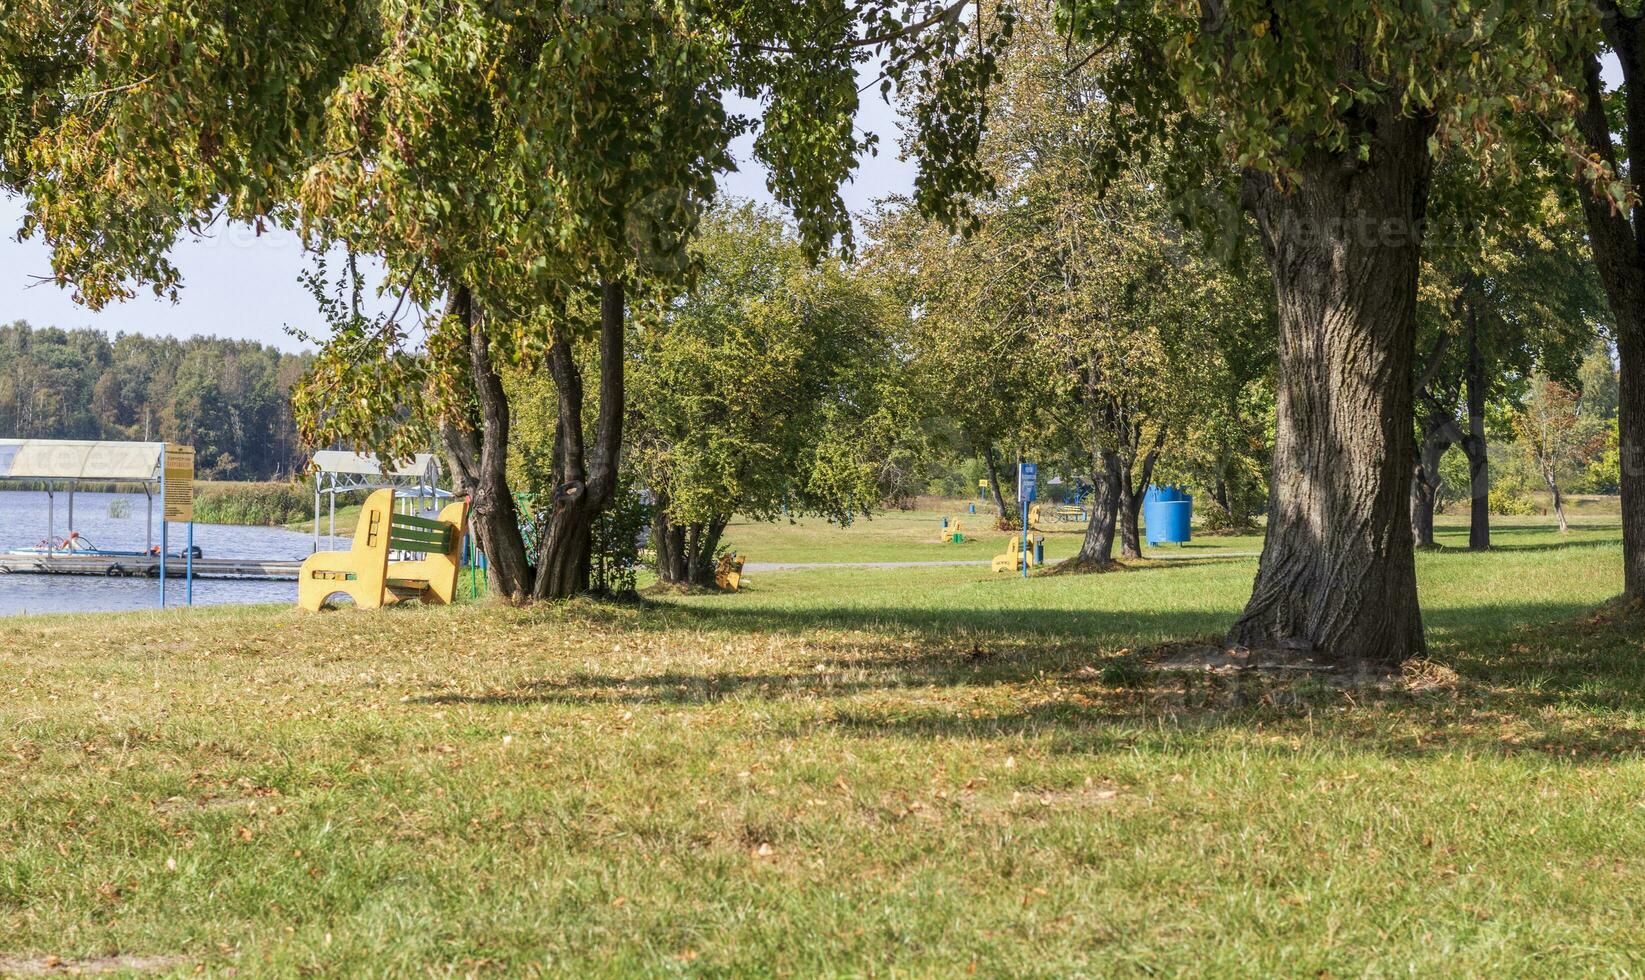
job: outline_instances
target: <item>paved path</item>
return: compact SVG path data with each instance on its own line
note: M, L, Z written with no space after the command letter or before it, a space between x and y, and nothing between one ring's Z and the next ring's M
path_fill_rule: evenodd
M992 563L986 560L857 562L783 563L757 562L748 562L744 568L747 573L803 571L842 569L893 569L988 566ZM1164 554L1160 553L1146 554L1145 558L1151 560L1172 561L1211 558L1252 558L1261 556L1259 552L1210 552L1201 553Z

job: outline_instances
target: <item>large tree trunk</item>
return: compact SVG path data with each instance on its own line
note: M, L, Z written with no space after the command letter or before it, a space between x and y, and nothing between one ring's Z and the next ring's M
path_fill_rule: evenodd
M1117 457L1111 452L1103 452L1092 472L1093 488L1090 497L1090 515L1082 545L1076 556L1066 563L1067 567L1078 569L1104 570L1113 565L1113 554L1120 503L1120 469Z
M484 317L479 304L467 287L459 287L453 297L451 311L461 317L467 332L470 371L479 418L467 428L453 420L445 420L441 432L458 491L471 496L470 525L487 560L488 579L493 592L516 602L523 599L530 582L530 573L516 506L506 480L509 408L500 377L491 363Z
M1272 175L1248 174L1245 195L1257 218L1277 292L1279 328L1276 443L1266 539L1252 598L1227 638L1231 644L1253 648L1283 647L1311 651L1333 661L1397 663L1425 652L1408 510L1414 448L1411 420L1417 278L1431 162L1427 148L1433 120L1401 118L1395 109L1378 109L1363 124L1371 141L1369 159L1359 163L1349 154L1318 154L1306 160L1298 187L1278 188Z
M1485 406L1489 381L1486 375L1478 334L1477 310L1470 301L1468 311L1468 353L1466 373L1466 407L1468 418L1468 430L1461 442L1461 448L1468 460L1470 477L1470 521L1469 548L1476 551L1489 549L1491 545L1489 491L1490 487L1488 446L1485 425Z
M624 367L623 360L625 289L621 279L601 283L600 323L598 332L600 400L593 451L586 451L582 423L584 384L570 342L562 333L549 347L548 366L557 390L557 436L563 472L544 520L533 592L537 598L567 598L588 591L593 523L614 495L622 432Z
M1618 317L1618 341L1620 368L1620 403L1619 418L1621 477L1620 484L1624 547L1625 593L1634 598L1645 599L1645 310L1640 310L1624 329Z
M1578 180L1597 268L1611 307L1616 330L1620 372L1619 415L1624 582L1624 595L1645 600L1645 431L1645 316L1645 215L1638 206L1631 217L1599 197L1585 178ZM1619 174L1624 168L1638 191L1641 187L1637 168L1645 165L1645 18L1622 13L1611 0L1601 3L1605 33L1621 64L1626 90L1626 168L1619 167L1604 106L1598 55L1590 54L1585 63L1585 101L1578 115L1578 127L1592 152Z
M985 448L984 456L990 490L995 502L997 517L1002 520L1006 519L1007 513L998 472L997 454L993 444L989 443Z

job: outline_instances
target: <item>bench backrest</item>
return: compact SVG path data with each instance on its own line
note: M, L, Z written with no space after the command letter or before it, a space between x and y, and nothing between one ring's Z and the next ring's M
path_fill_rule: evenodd
M395 513L391 520L389 542L391 549L420 554L443 553L450 549L452 535L457 531L449 522Z

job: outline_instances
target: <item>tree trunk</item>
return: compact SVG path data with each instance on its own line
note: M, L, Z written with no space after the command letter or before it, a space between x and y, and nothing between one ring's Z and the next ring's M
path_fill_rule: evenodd
M1599 197L1587 180L1579 177L1580 192L1590 234L1589 239L1615 323L1620 371L1619 427L1624 580L1624 595L1645 600L1645 431L1645 316L1645 216L1637 206L1631 216ZM1619 61L1625 81L1627 166L1620 169L1605 110L1598 55L1590 54L1585 61L1585 100L1578 114L1578 128L1592 152L1619 174L1625 171L1640 191L1639 167L1645 166L1645 41L1642 37L1642 15L1626 15L1610 0L1601 4L1605 34Z
M1238 647L1306 649L1338 663L1397 663L1425 652L1408 512L1414 446L1411 421L1417 279L1431 163L1427 148L1434 120L1401 118L1396 109L1377 109L1363 122L1371 146L1368 160L1359 163L1346 154L1316 154L1305 160L1299 186L1280 189L1271 175L1248 174L1245 193L1258 221L1277 292L1279 328L1276 441L1267 533L1252 598L1227 640Z
M1460 445L1468 460L1470 477L1470 522L1469 549L1477 551L1490 549L1491 544L1489 490L1490 485L1488 448L1485 424L1485 407L1488 383L1478 337L1477 309L1470 303L1468 313L1468 353L1466 373L1466 402L1468 418L1468 432Z
M1228 490L1227 481L1219 475L1214 483L1212 494L1213 501L1222 511L1229 521L1230 525L1238 524L1232 511Z
M1139 467L1120 465L1119 514L1122 558L1141 559L1142 552L1139 517L1143 501L1166 437L1166 430L1161 428L1148 452L1143 457ZM1133 473L1137 478L1133 483Z
M1640 310L1624 328L1619 316L1617 329L1620 369L1620 396L1619 421L1621 472L1620 488L1624 545L1625 595L1645 600L1645 310Z
M1417 549L1436 549L1438 545L1434 537L1434 521L1437 487L1427 481L1423 466L1418 464L1412 486L1411 515L1412 538Z
M1436 419L1438 412L1432 412L1424 423L1424 436L1413 478L1411 501L1411 523L1413 540L1416 547L1422 549L1437 548L1434 532L1434 518L1437 499L1442 483L1439 471L1440 460L1451 445L1451 440L1445 432L1445 424L1452 420L1445 418Z
M599 335L600 402L593 451L585 451L582 417L584 395L583 382L570 342L562 333L549 347L548 366L557 390L557 437L564 471L544 523L533 592L537 598L560 599L588 591L593 522L609 502L614 491L622 433L625 290L621 279L602 282Z
M997 454L993 444L989 443L985 448L985 463L987 470L990 490L994 499L997 512L996 516L1002 520L1007 516L1006 506L1003 497L1001 482L998 475Z
M716 557L728 520L717 517L706 523L675 524L660 507L653 521L653 536L666 543L659 547L658 575L661 582L673 585L690 585L709 588L715 587Z
M1420 438L1411 492L1411 522L1413 542L1418 549L1438 548L1434 536L1434 517L1439 495L1443 487L1440 465L1445 453L1463 436L1456 426L1455 415L1459 386L1452 383L1452 379L1444 376L1443 363L1451 342L1451 335L1444 334L1430 354L1428 367L1417 388L1418 400L1427 409L1420 419Z
M1090 502L1090 516L1080 550L1067 564L1071 567L1104 570L1113 565L1113 553L1118 515L1120 510L1120 477L1117 457L1112 452L1103 452L1093 469Z
M653 490L654 506L652 521L652 532L659 581L670 584L676 584L686 581L685 529L669 520L668 512L669 498L666 492Z
M729 520L716 518L701 526L701 532L699 536L697 552L692 565L692 583L700 587L709 588L718 587L715 577L716 567L716 558L722 536Z
M442 434L458 487L472 497L470 522L486 561L492 591L513 601L522 601L531 578L516 506L506 478L509 408L501 380L491 362L484 317L479 304L467 287L459 287L454 297L454 312L461 316L467 330L471 377L480 418L478 428L463 429L451 420L442 426Z
M1551 495L1552 504L1557 520L1559 532L1563 534L1569 532L1569 527L1564 505L1562 492L1556 475L1552 470L1544 468L1543 477Z

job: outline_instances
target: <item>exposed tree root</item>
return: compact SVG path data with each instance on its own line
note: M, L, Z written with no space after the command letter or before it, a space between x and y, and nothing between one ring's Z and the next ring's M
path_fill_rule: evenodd
M1039 574L1045 576L1078 575L1108 573L1126 570L1126 566L1118 561L1103 562L1071 558L1042 570Z

